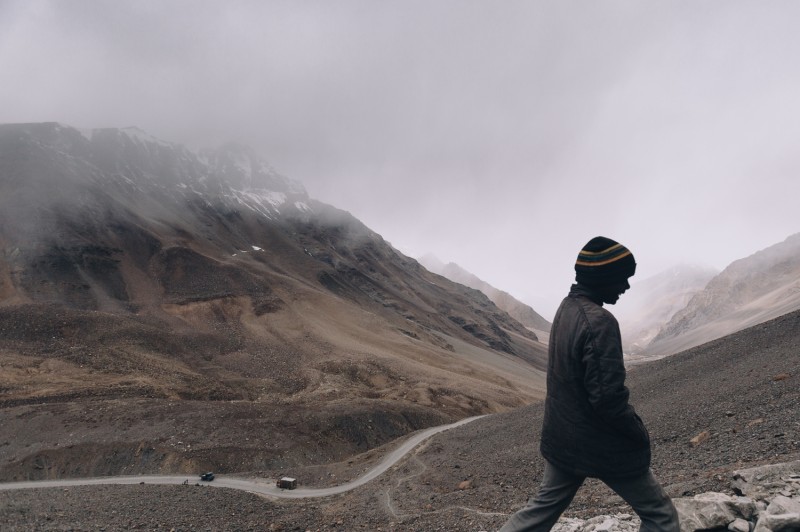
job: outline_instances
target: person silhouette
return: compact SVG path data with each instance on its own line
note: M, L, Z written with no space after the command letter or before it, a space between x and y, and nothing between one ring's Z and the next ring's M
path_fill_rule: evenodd
M611 239L599 236L590 240L579 252L575 265L576 281L557 311L550 332L545 409L539 448L546 464L538 493L523 508L511 515L499 532L534 532L549 531L569 505L586 478L598 478L629 503L641 520L641 531L680 532L678 514L672 502L650 470L651 453L649 432L629 401L629 391L626 386L620 330L616 319L602 304L615 304L621 295L630 288L628 281L635 273L636 263L631 250Z

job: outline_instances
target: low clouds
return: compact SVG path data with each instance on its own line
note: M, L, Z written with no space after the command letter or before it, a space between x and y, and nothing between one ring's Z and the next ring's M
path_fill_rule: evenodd
M800 158L792 148L800 128L800 40L794 27L800 8L795 2L612 2L328 1L213 2L99 1L59 2L0 0L0 122L61 121L78 127L137 126L159 137L197 147L235 140L254 146L281 172L304 183L312 195L353 213L408 255L437 254L443 261L454 261L498 287L528 300L548 316L570 282L573 258L586 240L599 233L620 240L635 251L642 276L655 274L676 261L701 262L720 268L800 230L796 206Z

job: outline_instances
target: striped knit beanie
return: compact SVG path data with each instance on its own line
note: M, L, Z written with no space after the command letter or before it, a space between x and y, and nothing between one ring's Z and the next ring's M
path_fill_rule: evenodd
M595 287L613 284L624 281L634 275L636 266L633 254L624 246L609 238L599 236L590 240L579 253L575 266L577 282L586 286Z

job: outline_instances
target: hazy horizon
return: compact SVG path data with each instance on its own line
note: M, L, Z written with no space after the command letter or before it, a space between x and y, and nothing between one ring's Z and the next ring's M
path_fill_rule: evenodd
M499 4L465 0L374 2L366 1L174 2L88 0L77 2L0 0L0 122L59 122L83 128L136 126L162 139L199 148L236 140L252 146L281 173L302 183L313 197L350 212L408 256L416 258L431 252L526 302L549 320L572 280L574 259L582 245L596 234L614 238L634 250L641 280L682 262L719 269L799 232L800 158L793 146L800 130L800 105L794 96L800 87L800 38L794 28L800 5L793 2L712 1L703 3L610 1L506 2Z

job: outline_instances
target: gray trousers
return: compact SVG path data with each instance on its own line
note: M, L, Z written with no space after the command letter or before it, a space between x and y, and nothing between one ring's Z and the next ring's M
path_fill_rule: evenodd
M572 501L577 491L585 480L585 477L575 476L561 470L546 461L543 480L536 496L530 499L526 506L511 516L499 532L545 532L550 530ZM655 532L680 532L677 510L652 473L648 471L644 476L622 479L600 479L628 503L641 519L640 531Z

